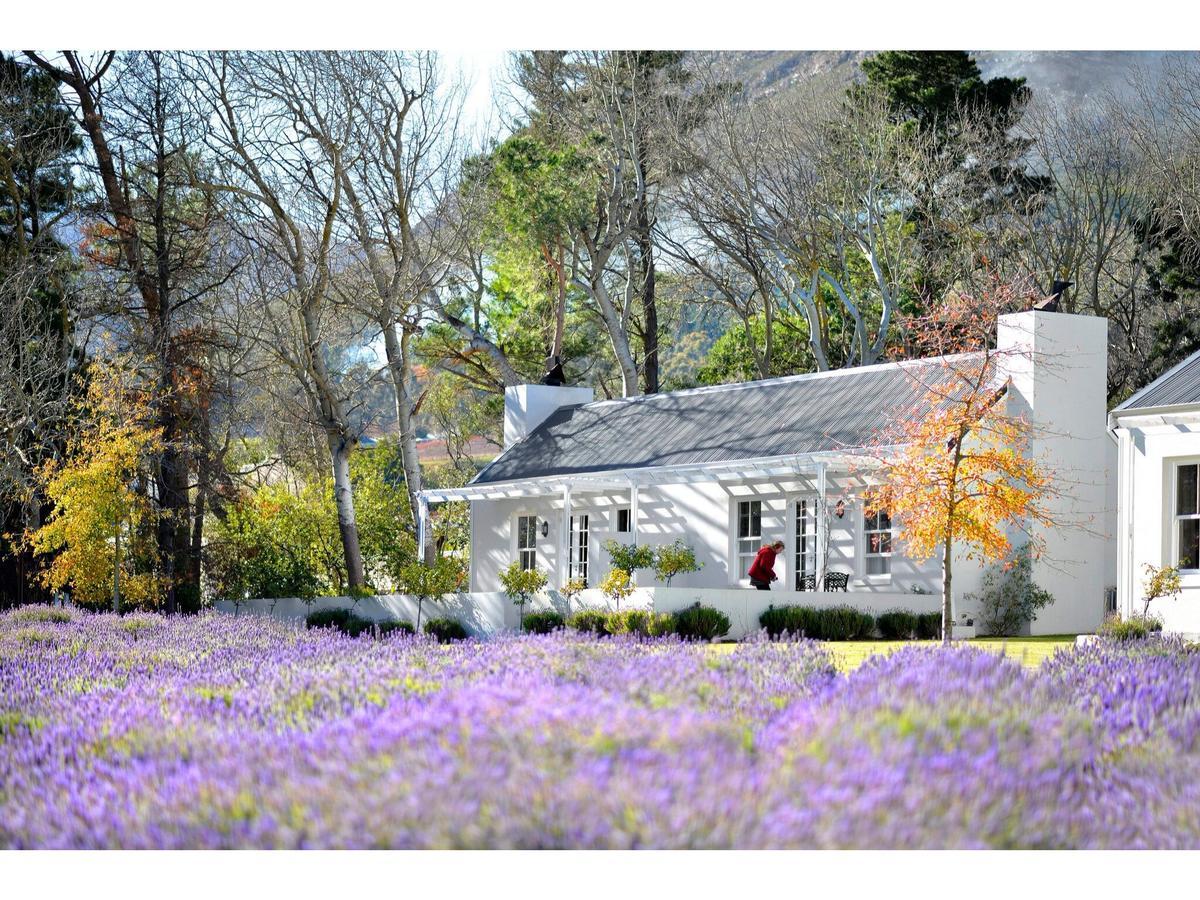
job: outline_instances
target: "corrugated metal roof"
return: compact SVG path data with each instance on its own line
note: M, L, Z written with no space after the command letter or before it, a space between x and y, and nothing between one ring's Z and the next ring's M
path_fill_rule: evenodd
M1136 393L1116 408L1117 411L1123 410L1146 409L1179 405L1200 404L1200 351L1185 360Z
M479 473L472 483L480 484L549 476L711 462L724 462L871 446L896 415L912 409L926 395L922 384L940 380L944 362L940 359L896 364L888 364L593 403L559 409L523 440L512 446Z

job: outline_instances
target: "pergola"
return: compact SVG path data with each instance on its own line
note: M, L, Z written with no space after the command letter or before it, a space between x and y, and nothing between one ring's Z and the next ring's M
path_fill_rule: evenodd
M560 584L564 582L573 494L629 491L631 540L637 542L639 488L643 486L705 482L741 482L773 478L804 478L815 486L820 510L826 507L828 470L848 471L852 465L868 468L876 459L875 455L867 456L861 451L824 451L819 452L720 462L706 462L594 472L564 474L491 483L471 484L460 488L430 489L418 493L418 546L424 546L428 525L430 504L459 501L499 500L536 497L561 497L564 511L559 531L558 575ZM824 572L823 541L817 540L817 572ZM826 523L821 521L817 527L825 529Z

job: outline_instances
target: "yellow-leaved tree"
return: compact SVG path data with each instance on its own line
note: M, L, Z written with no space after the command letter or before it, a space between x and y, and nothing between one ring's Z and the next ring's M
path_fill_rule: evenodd
M868 514L882 509L901 524L900 542L911 557L918 559L940 558L942 571L942 641L951 640L953 563L956 552L966 559L1005 563L1013 559L1012 532L1025 532L1021 550L1035 556L1043 549L1034 524L1057 525L1043 501L1054 489L1051 471L1029 454L1029 424L1022 417L1010 414L1004 401L1008 388L1001 362L1010 351L998 351L991 345L999 314L1025 308L1030 296L1013 285L997 282L978 296L952 296L928 316L911 318L903 324L916 354L941 358L935 366L912 367L913 377L921 377L921 399L913 410L904 411L880 438L874 473L880 482L868 489L864 498Z
M161 604L166 585L158 573L156 546L156 508L149 494L153 480L150 465L162 448L161 430L153 424L149 393L141 387L133 362L124 356L97 361L90 367L88 389L79 406L77 427L61 460L50 460L36 471L37 486L53 509L44 523L24 536L34 553L46 560L41 579L50 590L69 590L74 603L93 609L133 607L154 608Z

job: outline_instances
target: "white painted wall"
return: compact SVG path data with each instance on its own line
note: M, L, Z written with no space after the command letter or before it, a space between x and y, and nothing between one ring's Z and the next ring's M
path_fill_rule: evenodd
M1123 615L1140 614L1143 608L1145 565L1160 567L1173 564L1173 481L1175 464L1186 461L1200 461L1200 411L1163 420L1159 417L1141 417L1118 429L1122 457L1119 559L1118 604ZM1183 572L1183 589L1179 598L1154 601L1149 612L1162 618L1165 630L1195 636L1200 635L1200 572Z
M1044 543L1045 553L1033 563L1033 581L1056 596L1056 603L1040 612L1031 629L1033 634L1093 632L1103 618L1105 588L1115 580L1115 539L1113 535L1113 449L1107 431L1107 320L1098 317L1031 311L1000 317L997 346L1000 351L1020 351L1004 361L1013 383L1006 399L1010 413L1025 415L1031 424L1031 454L1054 472L1054 495L1043 498L1043 504L1061 527L1027 526ZM1023 539L1015 528L1010 538L1016 543Z
M732 626L725 638L739 640L760 630L759 617L770 605L794 604L823 608L847 604L874 614L899 606L916 612L936 611L940 608L939 597L895 592L845 593L799 592L779 590L760 591L741 588L703 589L653 587L639 589L622 604L622 609L642 608L671 613L699 602L723 611L729 618ZM228 614L269 616L286 621L302 622L309 613L324 609L348 608L369 620L401 619L416 623L416 600L409 596L392 594L354 600L349 597L323 597L306 601L298 598L248 600L238 606L224 601L214 604L217 610ZM444 616L460 621L471 635L481 637L518 629L520 609L499 591L451 595L424 605L422 621ZM584 609L614 609L613 605L597 590L588 590L570 604L553 590L527 603L524 613L552 608L565 615Z
M693 547L703 567L699 572L679 576L671 583L674 588L723 588L749 585L735 577L736 512L738 501L755 498L762 502L763 543L783 538L786 548L777 561L778 589L793 586L795 551L793 521L795 500L800 497L816 498L815 487L802 478L791 481L696 482L639 487L637 543L656 547L681 538ZM471 591L490 591L499 589L499 572L516 558L515 527L517 516L533 514L548 522L547 536L537 535L538 564L557 586L563 504L560 496L471 502L473 541L470 582ZM923 591L930 594L940 592L940 570L936 561L916 561L895 553L890 576L865 576L861 566L862 508L858 483L845 476L830 476L827 491L830 504L845 500L845 516L840 519L832 516L826 571L851 573L852 592L885 593ZM578 493L572 494L571 513L589 515L591 572L589 582L597 585L610 566L603 544L610 539L632 544L632 535L617 533L617 509L630 507L630 492ZM636 572L637 583L646 587L663 586L649 569ZM969 567L964 566L963 591L973 589L979 582ZM897 536L903 523L895 522Z

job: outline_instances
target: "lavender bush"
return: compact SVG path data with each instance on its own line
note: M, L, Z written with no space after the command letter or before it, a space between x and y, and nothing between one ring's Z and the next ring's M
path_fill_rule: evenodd
M907 648L839 677L820 644L750 642L723 656L675 640L602 639L564 632L439 646L423 636L347 637L328 630L309 631L254 617L163 618L72 613L61 622L38 609L0 615L0 847L1200 847L1200 656L1169 640L1104 644L1060 654L1036 672L972 648Z

